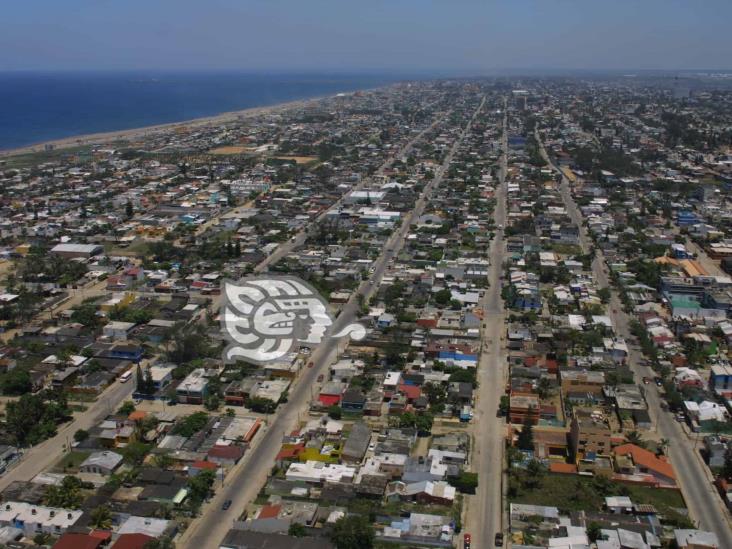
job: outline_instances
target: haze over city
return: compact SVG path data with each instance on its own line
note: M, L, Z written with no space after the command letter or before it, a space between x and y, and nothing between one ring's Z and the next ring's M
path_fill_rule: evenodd
M216 69L272 71L294 70L323 71L371 71L436 72L473 75L496 69L728 69L732 40L727 25L732 16L732 3L721 0L698 2L687 0L621 0L610 2L567 0L506 1L464 0L453 2L430 0L377 0L366 2L273 0L147 1L38 0L31 2L6 2L0 27L0 70L160 69L167 70Z

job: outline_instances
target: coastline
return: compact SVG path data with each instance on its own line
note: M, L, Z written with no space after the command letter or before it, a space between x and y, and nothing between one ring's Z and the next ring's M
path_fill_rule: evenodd
M341 95L350 96L357 92L372 91L378 87L318 96L258 107L252 107L235 111L228 111L209 116L148 126L73 136L52 140L40 142L11 149L0 150L0 158L7 158L26 154L43 153L47 145L52 145L54 150L61 150L70 148L86 146L103 145L119 140L129 141L134 139L156 135L176 128L185 127L193 128L202 127L213 124L230 122L243 118L250 118L258 116L305 106Z

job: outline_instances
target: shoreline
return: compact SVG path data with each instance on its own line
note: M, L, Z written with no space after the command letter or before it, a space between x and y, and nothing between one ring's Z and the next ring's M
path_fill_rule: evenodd
M208 116L133 128L73 136L40 142L11 149L0 150L0 158L7 158L21 155L48 152L83 146L105 145L118 140L129 140L159 134L179 127L202 127L212 124L230 122L240 118L250 118L279 111L305 106L309 104L336 97L340 95L351 96L356 93L375 90L387 86L361 89L289 101L275 104L249 108L233 111L227 111ZM52 151L44 151L47 145L53 145Z

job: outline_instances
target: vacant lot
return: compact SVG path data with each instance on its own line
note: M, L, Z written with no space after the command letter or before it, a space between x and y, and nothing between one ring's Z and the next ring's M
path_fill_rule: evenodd
M209 150L210 154L221 155L235 155L248 153L255 152L251 147L243 146L224 146Z
M674 513L680 509L685 509L685 503L679 491L668 489L660 489L629 485L613 482L609 486L609 490L599 490L592 478L567 475L557 475L547 474L541 478L539 486L533 489L521 487L515 497L509 497L510 502L550 506L556 506L565 511L585 510L589 512L602 510L605 496L614 495L627 495L635 504L652 504L661 514Z

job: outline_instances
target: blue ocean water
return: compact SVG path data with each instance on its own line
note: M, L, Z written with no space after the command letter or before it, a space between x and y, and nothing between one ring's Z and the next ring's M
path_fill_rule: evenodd
M175 73L96 73L0 73L0 150L78 135L119 130L180 121L236 110L276 104L289 101L381 86L397 80L396 76L345 74L326 75L310 74Z

